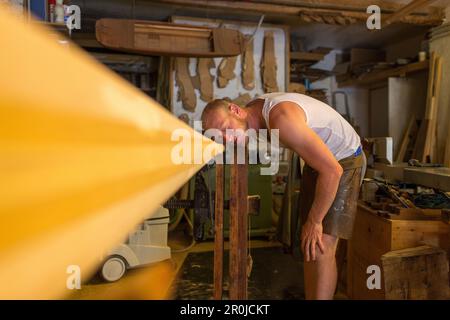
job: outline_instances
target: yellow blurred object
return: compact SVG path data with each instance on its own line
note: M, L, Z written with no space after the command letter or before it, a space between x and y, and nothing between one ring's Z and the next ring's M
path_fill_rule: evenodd
M72 292L66 287L68 265L80 266L82 279L87 279L107 252L122 241L135 226L150 215L153 211L190 178L204 164L174 165L171 159L171 150L178 143L171 140L172 129L185 128L203 142L202 149L213 143L197 133L147 96L74 46L66 47L60 45L45 27L18 20L9 14L0 6L0 274L0 299L36 299L63 298Z

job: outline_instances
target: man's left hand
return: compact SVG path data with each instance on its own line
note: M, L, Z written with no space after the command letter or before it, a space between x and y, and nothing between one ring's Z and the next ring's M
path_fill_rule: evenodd
M316 244L322 253L324 253L324 246L322 242L322 232L323 230L322 223L315 222L310 219L307 219L302 228L301 237L301 248L305 256L306 262L315 261L316 257Z

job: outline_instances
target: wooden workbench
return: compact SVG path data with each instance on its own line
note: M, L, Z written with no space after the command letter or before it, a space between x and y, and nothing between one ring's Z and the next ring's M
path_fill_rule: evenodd
M347 261L347 293L350 299L385 299L384 279L382 274L380 290L375 289L369 290L366 283L369 276L367 272L367 267L371 265L378 265L382 271L381 256L390 251L415 247L425 244L437 247L440 247L449 253L449 225L440 220L440 217L432 217L416 214L393 216L389 219L378 215L376 210L371 209L362 202L359 202L354 228L353 238L348 242Z

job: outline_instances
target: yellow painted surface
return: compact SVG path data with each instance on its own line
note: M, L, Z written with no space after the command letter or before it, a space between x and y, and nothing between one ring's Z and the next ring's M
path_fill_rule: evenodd
M84 279L90 276L106 252L122 241L133 228L151 213L194 174L204 164L188 165L174 165L170 158L172 149L178 142L170 140L172 131L177 128L185 128L203 141L203 148L214 142L200 136L154 101L80 50L59 44L44 27L16 20L0 6L0 275L0 298L62 298L71 293L66 287L67 276L66 270L69 265L79 265Z

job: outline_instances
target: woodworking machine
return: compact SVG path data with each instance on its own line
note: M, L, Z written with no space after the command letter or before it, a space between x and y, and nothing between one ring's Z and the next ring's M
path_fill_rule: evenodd
M211 166L205 166L195 175L194 182L194 187L193 200L185 200L171 199L162 205L168 209L193 209L194 215L194 237L196 241L201 241L214 236L212 226L214 221L215 189L213 186L209 188L208 184L212 184L211 182L207 183L208 178L214 175ZM248 198L248 213L254 216L258 216L260 212L260 203L261 199L259 195L250 195ZM228 211L230 199L224 201L224 209Z

